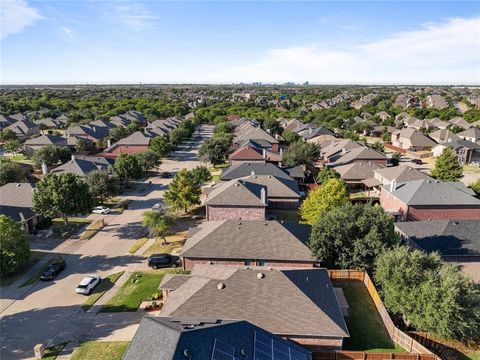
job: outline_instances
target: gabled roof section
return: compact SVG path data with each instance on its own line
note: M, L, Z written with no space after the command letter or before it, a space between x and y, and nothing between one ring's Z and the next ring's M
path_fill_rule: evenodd
M342 179L347 181L352 180L360 180L367 179L373 177L375 170L383 168L375 163L352 163L350 164L335 167L335 171L339 173Z
M416 180L422 180L424 179L429 180L433 180L432 178L424 173L409 166L397 166L393 167L381 168L374 171L387 180L390 181L395 180L399 183L404 182Z
M262 201L262 188L265 194L265 199L267 199L267 187L259 184L238 179L234 179L227 182L217 184L208 194L205 203L207 205L217 205L240 206L246 206L265 207L266 205L264 201Z
M36 138L29 139L23 144L28 145L66 145L67 143L67 139L59 136L51 135L42 135Z
M253 147L249 146L244 146L239 148L230 155L229 158L231 160L265 160L262 155L261 151Z
M241 178L251 175L270 175L287 179L292 179L288 174L281 169L275 165L270 163L248 163L247 162L243 163L235 164L223 170L219 178L224 181Z
M291 180L281 177L274 176L270 175L251 175L241 179L247 183L251 183L259 185L267 188L267 193L269 198L275 197L276 198L300 198L300 194L297 182L293 179Z

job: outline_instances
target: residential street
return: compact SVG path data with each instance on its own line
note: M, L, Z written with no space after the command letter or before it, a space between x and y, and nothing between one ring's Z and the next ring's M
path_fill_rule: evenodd
M129 208L119 215L107 215L106 220L108 225L89 241L67 240L52 251L62 255L67 263L67 269L53 282L38 282L29 288L17 289L15 285L1 289L1 351L0 356L3 360L32 358L34 345L40 343L47 344L66 328L79 311L83 313L80 306L87 298L75 293L75 288L85 275L94 274L104 277L119 271L133 271L138 268L145 268L146 262L144 258L128 254L129 249L135 241L144 231L140 225L142 212L151 208L161 198L171 179L163 179L155 177L145 180L152 183L144 193L124 195L132 200ZM161 166L162 171L174 172L184 168L190 169L198 165L197 150L199 143L205 138L211 136L212 128L204 125L199 132L199 136L190 150L175 152L175 160L164 161ZM95 323L96 331L105 337L105 332L99 331L101 324ZM95 319L95 313L90 318L90 323ZM89 327L88 321L81 326ZM114 331L111 325L108 331Z

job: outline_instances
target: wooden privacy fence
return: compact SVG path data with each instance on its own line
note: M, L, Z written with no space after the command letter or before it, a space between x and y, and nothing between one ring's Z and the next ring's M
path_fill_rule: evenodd
M377 353L357 351L319 351L312 354L312 360L385 360L389 359L402 360L436 360L439 358L434 355L426 354L416 354L394 353Z
M385 327L392 340L397 344L409 352L411 354L376 354L384 357L372 357L369 352L368 358L360 357L339 357L331 358L333 360L339 359L370 359L374 360L385 359L400 359L441 360L441 359L424 346L407 334L396 327L390 317L372 281L367 273L363 271L351 270L328 270L331 280L358 280L364 283L375 305ZM341 352L344 353L363 353L361 352ZM385 357L387 355L396 357ZM412 357L401 357L403 356L414 356ZM330 358L321 358L327 360Z

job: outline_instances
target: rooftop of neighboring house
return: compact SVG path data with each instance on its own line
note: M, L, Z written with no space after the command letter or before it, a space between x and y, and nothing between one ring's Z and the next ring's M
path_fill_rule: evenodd
M300 194L297 182L295 180L286 178L269 175L252 175L242 178L243 181L260 185L266 186L268 198L300 198Z
M225 182L221 182L212 187L208 193L205 202L206 205L227 206L246 206L265 207L267 199L267 190L266 186L246 181L242 179L236 179ZM265 197L262 201L262 191L263 191Z
M459 137L467 137L471 138L480 139L480 129L476 127L472 127L468 129L461 132L456 135Z
M243 146L241 147L240 147L231 154L230 153L229 159L232 160L265 160L264 156L263 158L262 150L252 146Z
M90 126L94 126L101 127L109 128L110 129L118 127L119 126L109 121L101 120L97 120L89 123Z
M330 165L333 166L337 166L346 164L357 161L366 161L387 160L385 154L379 152L369 147L361 146L362 147L357 147L343 151L340 156L333 161Z
M326 269L319 268L299 269L238 268L229 266L195 265L189 279L170 293L162 309L162 314L166 316L237 319L243 319L277 335L315 337L333 337L342 338L350 336Z
M109 128L96 126L94 125L77 125L69 127L65 132L66 134L71 135L86 135L91 137L97 140L100 140L108 136L109 130Z
M324 135L335 137L335 133L328 129L324 127L316 127L314 128L309 128L308 131L301 135L304 140L307 141L316 137L323 136L321 135L326 136Z
M237 132L234 139L234 143L239 143L245 140L263 140L267 141L271 144L278 144L278 140L276 139L270 134L261 128L250 125L248 125Z
M137 131L126 137L121 139L113 145L110 147L121 145L143 145L148 146L151 140L152 136L151 137L148 133L140 132L142 131ZM110 149L108 149L104 151L108 151Z
M432 180L432 178L420 171L409 166L397 166L393 167L389 167L377 169L374 172L379 175L384 179L390 182L394 179L397 183L401 183L409 181L418 180Z
M429 146L433 146L437 143L431 139L418 130L413 128L407 128L399 130L392 133L392 139L398 136L401 138L410 140L412 146L421 146L425 147Z
M49 128L56 128L65 125L65 122L60 120L61 119L53 119L49 117L50 118L44 118L37 120L34 121L35 124L40 125L42 124Z
M35 129L38 133L38 125L33 122L29 120L19 120L8 126L6 127L11 130L18 135L25 135L30 131L35 131Z
M435 141L439 143L443 143L460 139L456 134L451 131L447 129L440 129L429 134L429 137L433 139Z
M475 143L470 141L461 139L457 139L457 140L446 143L440 144L438 146L450 147L456 150L461 148L465 148L471 150L480 150L480 144Z
M470 206L480 206L480 200L474 197L474 192L462 183L452 182L444 182L436 180L416 180L401 183L397 183L394 190L390 192L390 185L382 186L382 191L386 191L392 194L402 202L410 206L453 206L457 205Z
M378 169L384 168L374 163L353 163L349 164L335 167L335 171L339 173L342 180L347 181L362 180L370 178L374 176L374 171Z
M89 173L96 170L107 170L108 167L112 165L110 161L102 157L97 158L95 157L75 157L69 161L59 166L52 170L52 172L57 173L70 173L75 174L81 176L85 176Z
M144 316L141 321L137 330L124 355L122 360L176 360L185 358L202 359L217 359L226 357L233 359L260 359L261 354L273 352L286 355L288 359L303 360L311 360L311 353L301 346L270 333L246 321L240 320L227 320L196 318L176 318L156 316Z
M414 241L419 247L428 252L438 251L443 256L480 256L480 220L433 220L431 221L419 221L395 223L396 230Z
M41 136L34 138L33 138L26 140L24 144L28 146L33 146L52 145L59 145L63 144L66 145L67 143L67 139L63 137L54 135L41 135Z
M292 179L287 173L277 166L273 164L269 163L254 163L256 162L249 163L245 162L241 163L235 164L227 168L223 169L221 174L220 179L224 181L241 178L251 175L270 175L287 179Z
M9 183L0 187L0 213L9 217L16 221L25 221L35 215L35 213L32 209L33 205L32 198L33 197L34 185L29 183Z
M449 123L438 118L433 118L428 120L431 124L438 128L442 129L446 129L446 128L451 125Z
M448 121L449 124L451 125L455 125L461 127L465 129L471 128L472 126L470 123L463 118L461 117L456 117L449 120Z
M206 221L190 231L188 238L182 250L181 255L188 258L221 259L237 259L291 261L315 262L310 250L307 245L309 241L311 226L294 223L281 223L277 221L233 220Z

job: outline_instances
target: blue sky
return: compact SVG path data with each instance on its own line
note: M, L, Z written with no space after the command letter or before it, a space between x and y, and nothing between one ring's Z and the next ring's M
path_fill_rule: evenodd
M440 1L411 2L403 1L364 2L358 1L312 1L308 2L266 1L213 1L140 1L66 0L60 1L2 0L1 39L1 84L119 83L177 83L286 82L386 84L480 84L480 2Z

